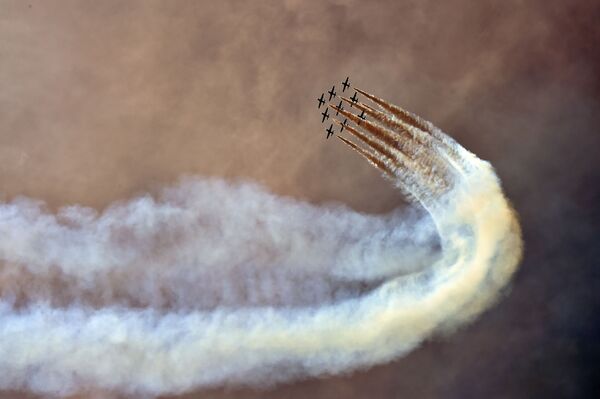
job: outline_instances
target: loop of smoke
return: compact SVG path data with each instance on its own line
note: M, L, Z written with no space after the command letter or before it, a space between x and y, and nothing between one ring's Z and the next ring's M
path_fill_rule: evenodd
M21 389L52 395L67 395L90 386L132 394L156 395L227 383L270 384L301 377L335 373L386 361L408 352L433 333L447 331L472 319L494 301L513 273L521 256L521 238L518 224L490 165L474 156L430 124L375 98L381 112L360 104L381 124L363 123L371 138L354 129L350 132L376 151L372 154L344 139L429 211L394 212L386 216L368 216L340 206L319 207L271 194L251 183L235 184L216 179L184 179L179 185L164 190L157 200L149 196L114 205L100 215L84 207L68 207L53 215L45 211L43 203L21 198L0 207L0 388Z

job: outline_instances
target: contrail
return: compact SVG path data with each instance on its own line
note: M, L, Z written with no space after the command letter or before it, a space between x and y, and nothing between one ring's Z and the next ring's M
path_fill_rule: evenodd
M339 113L355 124L344 129L352 139L337 136L418 204L414 209L378 216L362 214L342 206L318 207L289 198L276 196L251 183L231 183L217 179L188 178L156 195L116 203L100 214L88 208L71 205L51 215L40 201L22 198L0 206L0 388L30 391L60 397L92 388L131 395L152 396L226 384L263 385L362 368L402 356L430 336L469 322L495 301L517 267L522 251L520 227L490 164L475 157L430 122L357 88L374 105L354 104L370 118L366 122L346 110Z

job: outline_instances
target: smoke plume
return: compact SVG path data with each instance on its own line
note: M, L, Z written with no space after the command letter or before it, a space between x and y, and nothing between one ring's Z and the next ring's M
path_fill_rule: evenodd
M432 334L450 331L471 320L493 302L511 277L522 255L519 225L490 164L481 160L427 121L367 93L358 90L378 107L355 104L369 116L366 122L347 111L339 111L353 123L344 130L362 145L340 136L341 140L367 159L415 203L414 209L380 216L362 214L342 206L316 206L272 194L255 184L214 179L185 178L156 197L146 196L114 204L100 214L89 208L70 206L51 214L41 202L23 197L0 206L0 389L23 389L51 395L68 395L90 386L130 394L157 395L225 384L272 384L297 378L342 372L391 360L410 351Z

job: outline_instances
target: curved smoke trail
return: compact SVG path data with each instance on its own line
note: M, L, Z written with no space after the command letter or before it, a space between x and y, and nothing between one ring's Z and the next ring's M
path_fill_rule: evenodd
M343 207L318 207L270 194L251 184L233 184L218 180L188 179L164 191L157 200L149 196L114 205L101 214L82 207L66 207L57 214L49 214L42 203L23 198L0 207L0 388L23 389L53 395L66 395L89 386L132 394L155 395L226 383L263 384L363 367L401 356L432 334L466 323L490 305L513 273L522 254L518 222L490 165L474 156L428 122L362 91L379 109L360 103L353 105L375 122L364 121L344 110L339 112L356 124L345 129L366 146L361 147L340 136L428 212L394 212L386 216L366 216Z

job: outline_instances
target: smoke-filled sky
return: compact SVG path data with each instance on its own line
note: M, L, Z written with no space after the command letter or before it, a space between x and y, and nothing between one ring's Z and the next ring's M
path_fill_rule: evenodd
M320 397L584 397L592 389L598 355L595 317L599 303L593 291L599 254L591 239L598 236L598 165L599 55L600 9L582 1L428 2L389 1L376 4L356 1L306 2L226 2L0 1L0 195L3 202L22 195L46 201L51 209L77 203L97 208L175 183L184 174L258 181L275 193L319 204L335 201L364 212L381 213L405 205L401 195L361 160L333 139L326 142L316 109L316 98L327 88L349 74L353 83L427 118L496 168L504 189L520 216L526 248L524 261L512 284L509 295L478 321L445 338L437 337L403 359L346 375L297 382L261 392L250 390L212 390L186 394L189 398Z

